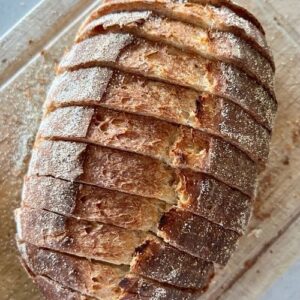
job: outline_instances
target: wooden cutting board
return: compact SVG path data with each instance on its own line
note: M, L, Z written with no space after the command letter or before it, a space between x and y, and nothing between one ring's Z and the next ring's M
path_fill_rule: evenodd
M226 268L219 271L209 291L200 299L209 299L246 300L259 299L275 280L300 258L300 74L300 2L295 0L247 0L237 1L249 8L262 22L267 32L268 39L274 53L277 70L276 88L279 105L279 111L274 132L270 160L267 170L262 174L253 216L248 233L240 242L239 248ZM0 156L0 299L33 300L41 298L19 263L14 241L15 227L13 216L14 209L19 206L22 182L26 169L35 135L40 121L42 105L48 87L54 76L54 67L65 50L71 43L77 28L84 17L100 1L84 0L45 0L9 33L0 40Z

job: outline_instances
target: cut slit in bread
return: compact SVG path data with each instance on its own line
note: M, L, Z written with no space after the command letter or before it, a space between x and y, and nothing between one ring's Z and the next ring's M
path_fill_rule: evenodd
M159 0L118 0L114 1L108 1L95 10L86 20L81 27L82 28L95 19L108 14L115 12L145 10L150 10L156 13L164 15L170 18L202 27L202 28L217 31L231 32L243 38L253 46L273 64L274 64L272 54L267 44L264 34L259 31L253 24L238 16L226 7L216 7L209 5L200 5L196 3L186 2L187 3Z
M135 248L145 240L148 233L139 231L131 231L114 226L99 223L82 221L56 214L51 212L22 207L22 209L17 209L15 214L18 227L18 240L34 244L38 247L50 249L78 256L107 262L118 265L125 264L129 265L131 261Z
M93 297L87 296L67 288L63 286L59 283L49 279L49 278L42 276L35 276L33 279L36 284L39 288L43 295L44 295L45 299L58 300L96 300L98 299Z
M208 283L214 274L214 268L213 264L187 254L165 243L163 243L156 239L147 240L136 249L135 255L131 263L131 272L142 276L151 279L182 288L194 290L202 290L206 288Z
M44 177L32 176L26 178L22 197L23 199L22 206L38 209L43 209L67 216L73 216L74 218L88 221L99 222L133 230L152 231L156 231L158 222L162 214L167 208L166 203L155 199L151 199L92 186L70 182L50 177ZM146 215L143 213L147 211Z
M190 2L193 2L203 4L211 4L218 7L223 6L227 7L239 16L246 20L250 22L254 25L265 35L265 32L260 22L259 21L253 14L243 7L238 5L238 4L230 0L190 0Z
M229 230L224 231L222 227L213 223L205 221L206 220L191 213L177 208L174 208L164 214L160 221L158 236L162 237L165 241L180 250L209 261L214 261L221 265L226 265L232 254L236 250L237 242L240 236L236 232Z
M214 62L200 57L185 53L175 48L154 43L138 38L128 34L114 33L108 33L103 35L98 35L74 45L61 61L58 68L58 72L70 71L90 67L112 67L127 72L186 87L191 88L199 92L206 92L213 95L223 97L239 105L261 124L271 129L274 116L277 106L276 100L261 86L254 80L231 65L226 64L222 62Z
M29 170L28 175L51 176L60 179L81 182L100 187L145 197L158 199L170 204L177 204L178 198L184 207L197 208L196 212L212 221L239 232L244 232L251 210L251 197L245 195L221 182L215 180L204 174L186 170L175 171L162 163L149 157L142 156L117 150L76 143L60 141L44 141L39 144L39 149L34 151Z
M147 300L151 299L160 300L196 300L201 295L201 291L192 291L188 290L176 289L173 286L164 284L159 284L152 280L132 274L129 274L121 281L120 286L124 292L121 295L119 300Z
M274 72L272 67L268 60L262 56L242 39L229 32L215 32L207 31L193 25L184 23L159 16L150 11L135 11L133 12L125 12L115 13L101 17L93 21L83 28L77 37L77 42L81 41L97 34L102 34L107 31L131 33L136 36L157 42L161 42L175 47L204 57L210 59L231 63L240 68L249 75L253 77L260 82L274 95ZM187 36L186 32L190 33Z
M46 277L64 286L82 294L102 300L117 300L120 295L120 289L118 286L120 280L128 273L129 267L122 267L106 264L57 252L51 250L39 248L31 244L18 241L18 246L21 256L24 262L30 270L35 276L41 276Z
M254 177L257 171L256 165L243 153L239 150L223 141L197 131L181 126L176 126L160 121L155 121L145 117L128 115L122 113L109 111L104 109L98 109L96 115L91 108L71 107L57 110L50 114L43 121L39 130L39 137L54 140L76 141L123 150L155 158L162 161L173 168L187 168L197 172L203 172L212 176L250 195L254 184L250 176ZM218 149L222 149L222 153L216 154ZM245 170L238 170L242 165ZM221 168L220 164L221 160L223 164Z
M38 247L45 248L77 256L106 262L118 265L130 265L136 248L152 237L148 232L134 231L100 223L83 221L60 215L47 211L28 208L24 207L15 211L16 220L18 227L18 240L36 245ZM160 221L159 234L162 238L172 245L177 246L184 252L201 259L215 262L222 265L226 263L230 257L236 246L236 243L240 235L230 230L227 230L218 225L212 223L201 217L182 211L173 209L164 214ZM187 221L189 232L185 231L179 236L174 236L169 226L173 224L175 234ZM188 232L193 236L198 238L192 242L189 240L184 241L184 237ZM172 224L174 216L177 220Z
M199 94L191 90L171 85L121 73L104 68L92 68L64 73L56 78L48 94L46 106L47 114L54 108L73 105L102 107L148 116L178 124L185 125L222 138L236 146L247 154L254 161L263 166L267 160L269 147L270 135L267 129L258 124L242 109L237 105L227 100L206 94ZM84 87L93 87L93 92L85 91ZM103 94L102 90L106 88L106 93ZM86 128L78 128L79 132ZM71 83L76 81L76 87ZM72 123L63 125L69 127Z
M100 186L100 187L116 189L120 188L122 192L126 192L162 200L172 204L176 203L176 196L172 187L178 180L178 170L185 169L192 169L212 176L234 188L238 189L247 195L252 196L256 185L257 168L253 162L243 153L234 147L222 141L203 135L194 136L188 131L180 131L181 135L175 142L171 150L172 166L154 158L134 153L91 144L63 141L44 141L38 142L38 148L34 150L29 169L29 175L35 175L54 176L58 178L69 180L78 180ZM193 140L199 144L195 147L191 144ZM194 168L190 168L191 164L195 164Z
M118 266L54 251L47 249L38 247L29 243L18 241L18 247L23 261L32 274L36 276L44 276L54 281L59 282L66 287L86 295L106 300L117 299L120 293L119 284L121 280L129 271L129 266ZM172 247L157 239L146 240L144 244L137 248L130 271L137 276L143 276L158 282L165 284L171 284L179 289L196 289L201 290L205 289L214 273L214 268L212 263L191 256ZM160 274L155 270L153 264L160 269ZM58 271L64 266L63 271ZM151 269L146 269L148 265ZM193 270L189 269L193 265Z

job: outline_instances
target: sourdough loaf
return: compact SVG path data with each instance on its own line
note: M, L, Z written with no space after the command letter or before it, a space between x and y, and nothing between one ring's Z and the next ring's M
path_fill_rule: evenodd
M261 25L252 14L228 0L202 0L180 1L158 0L107 0L89 16L79 29L74 44L62 59L57 68L57 75L48 93L44 106L44 115L37 135L23 189L21 206L15 213L17 228L16 237L22 264L47 299L158 300L185 300L198 299L208 288L215 271L227 263L237 246L239 238L246 232L255 196L257 174L265 167L277 104L274 89L274 62Z

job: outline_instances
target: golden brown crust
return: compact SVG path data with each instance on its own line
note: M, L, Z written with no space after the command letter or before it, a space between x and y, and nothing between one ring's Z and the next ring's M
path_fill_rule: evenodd
M63 286L59 283L49 279L49 278L41 276L36 276L33 280L39 288L43 295L44 295L45 299L58 300L96 300L97 298L86 296L67 288Z
M29 175L53 176L58 178L72 181L76 180L101 187L165 201L172 204L176 203L176 196L172 186L178 179L176 171L168 165L154 158L109 148L80 143L61 141L42 141L33 153L29 168ZM185 168L190 165L195 164L194 170L209 174L233 187L238 189L247 195L252 196L255 190L257 169L254 163L243 153L226 142L201 135L193 135L188 131L180 130L181 134L170 150L173 163L173 167ZM199 147L195 147L193 143Z
M175 174L173 173L171 168L155 159L127 152L94 146L88 146L84 169L84 174L79 178L84 182L93 182L97 185L102 185L108 188L115 189L134 194L165 201L168 203L175 203L176 201L175 193L172 187L172 185L175 180Z
M274 64L261 26L253 16L228 0L114 0L106 1L83 24L78 34L78 41L64 57L57 69L58 74L48 94L44 109L44 117L38 133L24 188L21 208L16 209L17 237L24 267L48 299L87 300L97 299L188 300L197 299L208 287L214 272L214 264L225 265L235 249L239 237L244 233L249 220L258 171L266 163L273 120L277 107L273 84Z
M226 64L222 62L213 62L200 57L185 53L175 48L150 42L139 38L135 38L131 35L118 33L109 33L102 35L98 35L74 45L68 53L63 58L58 68L59 72L94 66L113 67L121 70L194 89L199 92L204 92L226 98L239 105L263 125L271 129L275 112L277 107L277 101L262 86L242 72L231 65Z
M135 11L131 12L121 12L103 16L91 22L78 33L77 42L106 31L131 33L136 36L157 42L161 42L206 58L231 63L241 69L260 82L272 93L274 93L274 72L272 66L267 60L251 47L243 40L229 32L213 32L204 30L197 26L159 16L150 11ZM190 33L187 36L186 32Z
M194 293L187 290L183 290L174 288L173 286L162 284L158 282L131 274L129 274L121 281L120 286L124 291L119 300L147 300L151 299L164 300L196 300L197 296L200 296Z
M39 149L34 151L29 170L29 175L49 176L72 181L85 182L92 185L115 190L144 197L159 199L171 204L176 204L179 198L183 206L187 205L191 209L197 207L196 212L212 221L231 229L243 232L248 221L251 208L251 202L250 198L218 181L210 179L202 174L186 170L174 170L157 160L144 156L96 146L60 141L44 141L39 144ZM233 153L230 157L223 154L229 153L226 144L223 148L221 140L219 145L212 143L212 154L209 158L211 162L210 167L215 170L216 174L220 173L230 179L235 176L239 179L249 183L246 176L251 176L249 180L256 177L250 174L249 167L247 172L242 173L238 170L248 166L240 164L237 155ZM66 161L69 166L69 161L77 162L81 158L81 164L78 168L83 172L77 177L71 177L68 172L56 172L59 163L62 170L67 168L62 164ZM77 156L76 151L70 152L66 150L75 146L85 145L85 159ZM212 191L210 203L206 202L201 203L202 199L208 201L207 190ZM236 173L230 172L230 168L224 168L227 160L232 166L232 170L236 169ZM224 165L222 170L218 170L219 164ZM219 159L219 153L224 156ZM226 209L222 206L226 203Z
M178 208L174 208L164 214L160 221L158 235L160 236L168 243L179 249L197 257L210 261L216 262L224 266L228 261L236 248L236 244L239 238L239 234L230 230L226 230L220 226L210 222L203 218Z
M42 210L31 209L22 207L22 209L17 209L15 214L18 229L17 238L21 241L33 244L37 246L71 254L82 257L109 262L115 264L130 264L134 250L146 238L147 234L143 232L131 231L110 225L92 222L88 222L60 215Z
M241 17L249 21L255 25L265 36L265 32L261 24L257 18L249 11L243 7L237 4L230 0L189 0L189 1L197 3L206 4L208 3L217 6L222 6L222 5L227 7L233 11Z
M34 150L30 164L28 174L31 175L50 176L71 181L75 180L105 188L116 190L146 197L159 199L172 204L176 202L175 192L172 188L172 184L175 180L174 175L170 168L164 164L152 158L117 150L79 143L59 141L55 142L49 141L44 141L39 144L39 148ZM78 176L72 176L76 172L71 173L67 167L71 165L76 166ZM78 148L84 151L76 151Z
M187 254L161 241L152 239L146 241L140 246L136 250L135 256L131 264L131 272L153 280L172 285L180 288L200 290L206 289L214 273L214 268L212 263L200 259Z
M108 80L106 75L110 70L101 68L84 69L61 75L54 82L48 95L48 102L46 106L47 114L54 107L59 107L69 105L94 106L106 107L111 109L149 116L175 123L185 125L222 138L236 146L246 153L255 161L263 165L267 161L269 147L270 135L268 131L257 123L243 110L237 105L222 98L218 98L205 94L199 94L194 91L159 82L149 81L139 77L114 72ZM56 112L53 116L60 114L61 123L56 122L55 128L43 126L43 130L49 132L67 127L80 136L84 136L87 126L89 110L75 118L80 118L82 124L77 131L79 122L75 124L63 122L63 119L67 121L68 115ZM86 95L84 87L93 86L94 95ZM75 80L77 84L71 91L69 88ZM104 85L106 89L106 94L101 93ZM99 80L103 84L96 85Z
M46 210L67 216L72 216L78 219L115 225L124 228L146 231L150 230L155 231L160 217L162 213L167 208L164 202L156 200L119 192L62 180L50 177L44 177L32 176L25 179L22 200L22 206ZM143 213L147 210L147 214Z
M143 10L151 10L157 13L162 14L174 19L192 24L215 31L219 31L232 32L241 37L247 41L273 63L273 57L265 39L265 35L250 22L240 17L228 8L224 6L218 7L207 5L202 5L197 3L185 2L186 3L161 0L115 0L113 1L107 1L93 12L82 25L83 27L95 19L113 12Z
M252 210L253 199L252 199L238 191L210 177L205 176L201 176L201 174L193 174L188 171L180 172L180 179L176 190L179 198L178 206L183 209L207 219L227 229L230 229L243 234L246 230Z
M120 294L119 282L125 275L128 271L125 267L120 267L93 261L45 249L42 249L27 243L19 242L18 247L23 260L35 277L40 276L46 277L56 282L58 282L65 287L69 288L82 294L104 300L117 300Z
M256 177L256 169L254 164L241 152L230 145L203 133L184 126L178 126L162 121L143 116L134 115L100 108L93 110L93 114L89 114L93 109L78 107L70 107L57 110L47 116L43 121L40 127L39 134L42 138L62 140L80 141L137 153L159 159L165 162L169 165L175 168L189 168L197 172L205 172L233 186L241 189L247 193L251 192L251 177ZM247 171L247 176L235 168L237 161L239 166L244 166ZM76 130L77 124L82 124L83 128L89 128L82 135L80 131ZM223 152L217 159L215 153L220 147ZM215 167L221 160L223 164L222 168ZM84 118L88 110L89 118ZM241 177L233 176L236 174Z

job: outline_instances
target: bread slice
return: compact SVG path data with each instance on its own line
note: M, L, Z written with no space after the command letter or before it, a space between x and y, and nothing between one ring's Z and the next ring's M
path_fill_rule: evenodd
M59 283L65 287L86 295L103 300L115 300L119 298L120 294L119 282L125 275L128 271L128 267L120 267L76 257L46 249L42 249L30 244L22 242L18 242L18 247L23 260L35 277L42 276Z
M248 221L251 209L251 198L224 184L215 180L206 175L188 170L173 170L161 162L152 158L112 149L78 143L59 141L44 141L39 144L39 148L34 150L29 170L29 175L50 176L71 181L84 182L92 185L150 198L156 198L170 204L177 204L178 199L183 207L187 207L212 221L239 232L243 232ZM224 174L229 173L224 170Z
M62 60L57 71L61 73L67 70L74 70L93 66L112 67L135 74L191 88L199 92L204 92L225 98L239 105L259 122L268 128L271 128L274 116L277 106L276 100L259 84L244 73L231 65L221 62L214 62L201 57L189 54L172 47L150 42L133 36L129 34L115 33L109 33L98 35L74 45Z
M28 275L34 282L38 287L41 292L45 298L45 299L58 300L64 299L69 300L96 300L97 298L84 295L78 292L68 288L53 280L49 278L44 276L36 275L30 268L27 264L27 259L23 259L24 253L22 249L20 250L21 258L20 256L19 260L24 269ZM21 245L21 248L23 247L24 243L19 241L17 237L16 239L18 247Z
M226 230L220 226L210 222L203 218L178 208L173 208L163 215L160 221L158 235L164 239L168 243L179 249L197 257L210 261L214 261L221 265L226 265L232 254L235 251L237 242L239 238L239 234L230 230Z
M202 290L206 289L214 273L214 267L212 263L200 259L187 254L171 246L156 239L149 239L136 249L135 255L131 263L131 272L150 279L185 289Z
M162 200L172 204L176 202L175 193L171 186L177 181L177 172L166 164L153 158L114 149L82 143L59 141L42 141L38 148L34 150L29 169L29 175L54 176L58 178L69 180L77 180L102 187ZM186 161L203 167L203 172L225 180L228 184L241 190L246 194L252 196L255 188L256 169L254 164L244 154L233 147L219 140L203 139L199 137L197 142L199 148L194 148L183 139L179 139L173 149L174 155L174 160L178 166L187 165ZM188 131L185 135L189 138Z
M123 290L123 294L121 295L120 300L147 300L151 299L160 300L196 300L200 294L192 291L187 290L177 289L172 286L158 283L158 282L131 274L129 274L121 281L120 286Z
M70 105L101 107L143 115L191 127L221 138L236 146L243 151L253 160L259 164L264 165L268 156L270 134L267 129L258 124L243 110L237 105L227 100L206 94L199 94L194 91L159 82L147 80L143 78L117 72L111 73L110 69L100 68L90 68L66 73L57 77L49 91L47 103L45 108L47 114L54 109ZM93 94L83 93L86 87L93 87ZM77 126L79 133L84 134L87 129ZM106 86L106 93L102 94L103 86ZM86 113L85 121L89 118L88 111ZM76 86L69 88L76 81ZM69 128L71 124L63 124ZM67 117L60 116L65 121ZM54 116L61 114L57 112ZM99 80L103 84L98 84Z
M132 162L141 169L143 165L152 165L151 172L161 173L168 177L169 181L163 180L167 183L175 177L174 170L166 167L166 165L176 168L188 168L198 172L204 172L251 196L254 190L257 167L243 152L223 141L187 128L174 126L160 121L153 122L145 117L132 116L128 118L121 113L105 113L96 116L94 123L86 122L86 115L91 109L77 108L67 108L64 114L68 121L71 114L67 112L73 109L76 115L82 110L82 118L74 122L75 125L65 126L60 129L55 125L63 125L60 118L56 118L58 122L50 118L51 125L47 122L41 126L41 133L47 135L47 128L52 128L50 134L54 139L80 141L95 144L101 146L106 146L150 156L145 158L141 155L131 156L116 150L101 149L101 147L89 146L92 157L86 155L89 164L93 166L93 160L102 162L108 152L114 153L116 162L127 159L130 167ZM76 128L77 123L84 130L89 128L88 135L82 135ZM141 176L146 178L142 181L147 182L146 176L141 171ZM156 159L162 159L166 164L160 162ZM136 171L133 178L138 179ZM123 162L122 169L127 163Z
M208 30L217 31L233 32L247 41L273 63L273 58L270 50L267 44L264 34L254 25L250 22L240 17L227 7L217 7L209 5L202 5L198 3L185 2L187 3L161 0L115 0L113 1L107 1L93 12L82 25L82 28L95 19L113 12L145 10L150 10L176 20L196 25Z
M46 248L75 255L92 259L104 261L115 264L130 264L134 250L137 246L143 242L147 235L145 232L137 231L131 231L110 225L92 222L88 222L56 214L51 212L23 207L16 210L15 214L17 225L17 238L21 241L33 244L39 247Z
M109 224L129 229L147 231L149 230L156 231L158 222L162 214L167 208L166 203L158 200L122 193L115 191L73 182L66 181L50 177L44 177L33 176L25 178L22 200L22 206L38 209L43 209L66 216L72 216L78 219Z
M184 170L179 175L179 183L176 188L178 199L178 207L197 215L201 216L212 222L220 225L224 228L233 230L239 233L245 233L251 215L253 200L239 191L208 176L204 176L200 174L193 173L187 170Z
M83 295L77 292L67 288L63 286L59 283L49 279L49 278L42 276L36 276L35 278L34 276L34 281L46 299L57 300L95 300L100 298L89 297L91 296L89 296Z
M270 92L274 94L274 72L272 66L269 61L242 39L230 32L214 32L208 31L194 25L185 23L160 16L150 11L135 11L131 12L122 12L106 15L95 20L90 23L80 31L76 39L79 42L90 37L99 34L103 34L106 30L117 32L131 33L136 36L157 42L161 42L206 58L230 63L240 68L246 73L254 78L264 85Z
M259 21L253 14L243 7L238 5L238 4L230 0L190 0L190 2L205 4L211 4L218 7L223 6L227 7L239 16L246 20L250 22L254 25L265 35L265 32L260 22Z
M71 181L78 181L101 187L141 196L158 199L166 202L172 204L176 202L175 192L172 185L175 181L175 175L171 168L157 160L147 157L127 152L80 143L59 141L42 141L33 152L28 174L33 175L50 176Z

